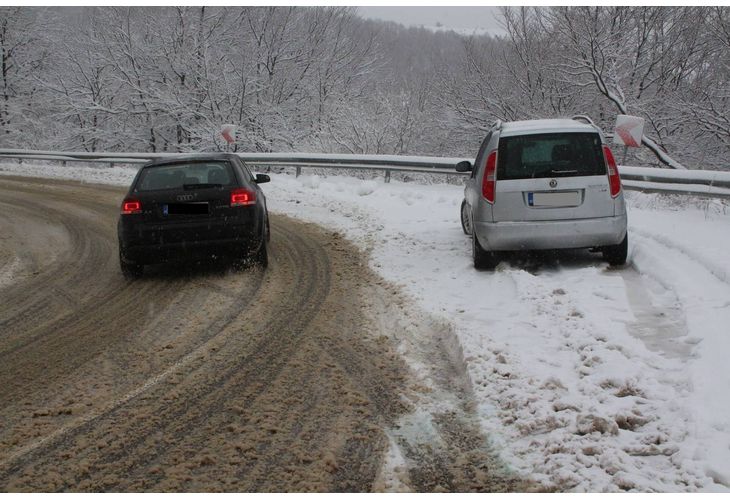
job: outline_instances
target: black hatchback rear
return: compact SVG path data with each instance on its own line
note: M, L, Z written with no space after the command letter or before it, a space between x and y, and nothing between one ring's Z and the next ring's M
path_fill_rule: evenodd
M206 260L224 257L239 259L253 258L264 267L268 264L267 247L269 236L269 227L265 196L258 184L270 181L267 175L259 174L255 177L237 156L228 153L153 161L144 165L137 174L122 204L118 226L120 265L125 276L134 277L142 274L144 265L177 260Z

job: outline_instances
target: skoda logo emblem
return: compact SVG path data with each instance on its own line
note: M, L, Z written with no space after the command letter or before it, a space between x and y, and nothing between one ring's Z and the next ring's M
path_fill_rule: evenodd
M556 179L551 179L549 183L549 186L552 188L558 187L557 186L558 183Z
M190 194L185 194L187 195L179 195L176 197L177 201L190 201L194 199L194 195Z

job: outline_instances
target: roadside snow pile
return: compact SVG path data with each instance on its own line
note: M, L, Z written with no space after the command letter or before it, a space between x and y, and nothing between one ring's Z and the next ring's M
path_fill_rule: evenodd
M363 181L357 189L358 195L362 196L366 196L372 194L377 188L377 183L374 181Z
M63 167L56 162L51 162L47 164L37 163L26 163L9 162L0 164L0 175L17 175L29 177L66 179L77 180L89 183L119 185L129 185L136 174L138 168L132 167L122 167L118 166L112 167L104 166L97 167L89 165L81 166L75 165Z
M340 230L363 249L371 252L371 266L385 278L398 284L425 311L452 324L461 344L483 427L503 457L511 466L547 486L574 491L730 491L730 373L726 361L730 348L730 218L726 204L708 202L702 209L683 200L677 205L660 196L629 193L630 266L611 270L597 255L580 251L538 261L515 258L501 264L495 272L475 272L470 259L470 240L462 233L458 218L463 189L450 184L428 185L361 180L345 177L296 177L276 173L265 186L269 209ZM73 178L128 185L135 170L114 171L87 168L34 167L24 164L21 174ZM19 175L18 164L0 165L0 173Z

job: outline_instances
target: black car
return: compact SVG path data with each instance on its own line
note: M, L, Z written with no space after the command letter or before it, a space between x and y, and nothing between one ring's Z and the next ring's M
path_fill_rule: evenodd
M242 260L252 258L263 267L268 265L267 246L270 236L269 223L265 195L258 185L270 181L269 175L258 174L254 177L240 158L232 154L212 154L151 161L139 170L122 204L118 227L120 264L123 274L129 278L142 275L144 265L176 260L197 260L226 257Z

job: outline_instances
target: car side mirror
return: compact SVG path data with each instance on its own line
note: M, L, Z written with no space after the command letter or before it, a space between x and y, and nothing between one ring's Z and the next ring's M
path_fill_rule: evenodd
M255 183L260 184L270 182L270 176L266 174L256 174Z
M455 169L458 172L471 172L473 168L472 163L469 161L464 160L456 164Z

